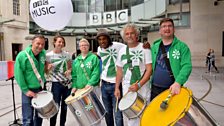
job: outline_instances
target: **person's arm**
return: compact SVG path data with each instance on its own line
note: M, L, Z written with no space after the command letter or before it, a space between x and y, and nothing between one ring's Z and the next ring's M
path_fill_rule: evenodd
M144 74L141 80L137 82L134 84L133 84L129 87L129 91L135 92L139 90L144 84L147 84L145 83L149 80L152 73L152 64L151 63L149 64L144 65L146 66L146 69Z
M119 89L123 76L122 67L117 66L116 78L115 91L114 93L115 97L120 98L121 96L120 89Z
M99 84L100 76L100 63L98 58L95 54L92 62L93 66L92 71L89 75L90 79L88 81L87 85L93 86L97 86Z
M14 68L14 72L15 78L19 86L24 94L26 94L28 91L29 90L27 84L25 80L24 73L23 73L25 69L25 62L27 61L23 60L22 59L21 54L17 56Z
M170 86L171 94L176 95L174 94L178 94L180 93L180 89L188 79L192 70L192 68L191 55L190 50L186 44L184 48L182 48L181 55L181 61L180 65L181 65L180 67L181 69L179 73L175 79L175 82ZM175 67L174 65L173 67ZM172 67L172 64L171 65Z

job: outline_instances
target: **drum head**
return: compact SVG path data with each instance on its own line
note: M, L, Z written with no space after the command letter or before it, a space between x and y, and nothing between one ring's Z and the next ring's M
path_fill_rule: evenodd
M122 111L127 109L133 105L134 104L137 97L137 93L135 92L128 92L127 94L123 96L119 103L119 109Z
M41 108L45 106L51 101L53 100L53 94L52 96L51 92L47 91L42 91L38 93L37 92L37 97L32 99L31 103L34 108Z
M76 91L74 96L71 95L66 98L65 101L67 104L68 104L75 101L80 99L84 96L90 93L93 89L93 87L90 87L86 88L80 89Z
M164 101L166 99L169 94L169 90L167 90L163 92L155 98L153 100L144 111L142 116L141 119L140 125L143 126L156 126L165 125L163 126L171 125L175 124L179 119L183 117L190 107L190 106L192 102L192 91L186 88L181 88L181 91L179 95L172 96L169 101L168 103L168 107L164 110L161 109L160 106L163 100Z

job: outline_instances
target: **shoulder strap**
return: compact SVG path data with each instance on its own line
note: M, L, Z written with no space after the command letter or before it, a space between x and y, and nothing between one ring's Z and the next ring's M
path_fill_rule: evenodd
M42 88L44 88L44 83L35 65L33 60L30 56L26 50L25 52L31 64L33 70L38 80L41 85Z
M87 72L84 64L83 59L80 60L81 64L80 63L82 70L83 68L84 73L87 78L87 80L90 80L90 78Z
M160 45L161 51L162 49L162 54L165 60L166 65L169 72L170 76L174 83L175 79L172 71L170 64L168 57L167 59L167 54L165 48L163 44L163 42L161 42Z

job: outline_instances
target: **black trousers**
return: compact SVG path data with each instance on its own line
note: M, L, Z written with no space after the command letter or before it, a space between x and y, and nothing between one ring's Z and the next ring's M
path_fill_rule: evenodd
M151 94L150 101L151 101L158 95L164 91L170 88L159 87L152 84L151 89Z

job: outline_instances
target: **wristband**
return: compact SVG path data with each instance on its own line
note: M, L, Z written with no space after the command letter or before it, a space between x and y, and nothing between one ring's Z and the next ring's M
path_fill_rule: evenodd
M141 86L140 82L136 83L138 84L138 88L141 88Z

